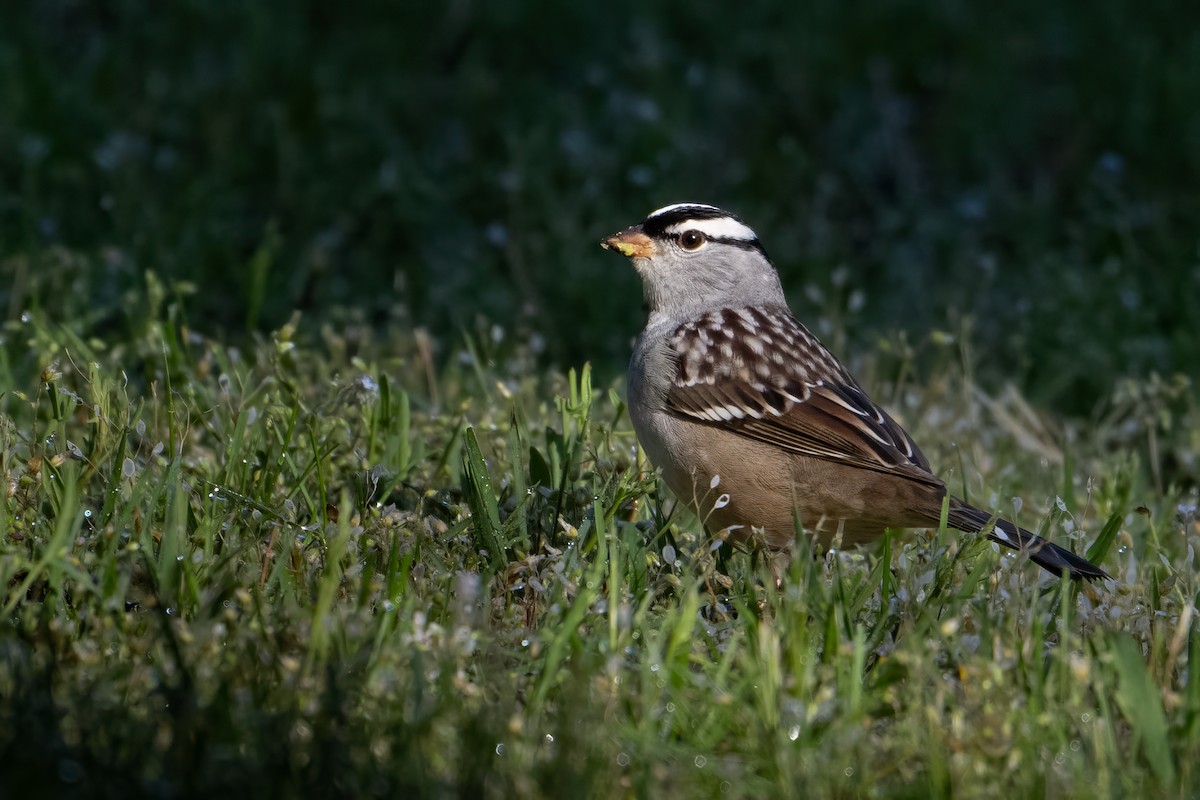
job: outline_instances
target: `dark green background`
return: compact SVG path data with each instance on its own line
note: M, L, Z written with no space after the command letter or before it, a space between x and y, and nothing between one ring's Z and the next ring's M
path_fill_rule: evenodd
M566 366L589 358L614 375L641 320L640 290L630 270L595 244L661 204L683 200L714 202L736 211L755 227L778 263L802 319L841 319L857 348L902 328L916 341L971 316L980 372L990 380L1013 377L1039 400L1076 413L1094 409L1120 376L1195 370L1200 348L1195 322L1200 306L1200 14L1196 3L1020 0L992 6L975 2L640 3L139 2L6 3L0 45L0 302L10 319L30 308L110 338L135 325L146 270L197 285L183 306L192 329L229 338L277 327L298 307L308 321L349 305L376 321L407 319L430 326L450 353L461 330L485 321L544 339L550 361ZM861 310L847 311L852 286L863 290Z

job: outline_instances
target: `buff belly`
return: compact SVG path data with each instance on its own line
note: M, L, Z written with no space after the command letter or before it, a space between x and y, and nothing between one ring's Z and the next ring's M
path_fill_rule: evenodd
M718 437L722 447L712 447L713 437L705 426L681 422L661 412L648 419L633 415L635 431L651 462L662 468L663 478L672 491L696 513L711 534L727 530L735 540L762 540L771 549L785 549L795 538L796 520L825 547L839 543L843 547L870 544L888 528L919 527L929 524L927 517L904 510L914 506L911 481L881 473L790 454L777 448L748 439L736 439L732 448L728 437ZM672 465L688 463L687 469Z

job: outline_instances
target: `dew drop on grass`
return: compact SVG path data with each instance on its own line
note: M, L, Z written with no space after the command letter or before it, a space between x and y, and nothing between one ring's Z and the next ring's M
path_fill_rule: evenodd
M495 748L495 752L497 756L503 756L506 749L504 743L498 743Z
M134 477L135 471L135 466L133 460L130 458L125 458L122 467L122 473L125 478L130 478Z
M800 734L800 725L794 725L789 729L788 736L791 741L796 741Z
M544 741L548 744L553 744L555 740L553 735L549 733L544 735Z

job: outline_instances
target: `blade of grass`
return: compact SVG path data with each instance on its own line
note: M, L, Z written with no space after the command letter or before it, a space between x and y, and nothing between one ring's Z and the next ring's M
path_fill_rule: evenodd
M1112 634L1110 638L1112 659L1119 678L1115 699L1122 714L1130 724L1135 748L1140 751L1163 787L1173 786L1175 776L1175 766L1172 758L1169 731L1159 691L1152 678L1136 642L1127 634Z
M464 486L472 516L472 525L478 545L488 553L488 561L492 572L502 572L506 562L498 504L487 465L480 450L474 428L468 426L463 435L463 452Z
M1102 563L1120 531L1124 517L1123 512L1115 511L1108 519L1097 538L1087 550L1085 557L1094 564Z

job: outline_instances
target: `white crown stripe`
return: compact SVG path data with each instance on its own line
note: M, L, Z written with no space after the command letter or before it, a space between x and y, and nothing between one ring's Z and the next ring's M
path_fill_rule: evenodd
M657 209L648 215L648 219L672 212L681 209L700 209L720 212L721 210L717 207L705 204L689 203L676 203Z
M730 217L723 217L714 219L688 219L670 226L665 229L666 234L676 235L688 230L697 230L703 233L710 239L728 239L752 242L757 240L757 236L752 229L740 222Z

